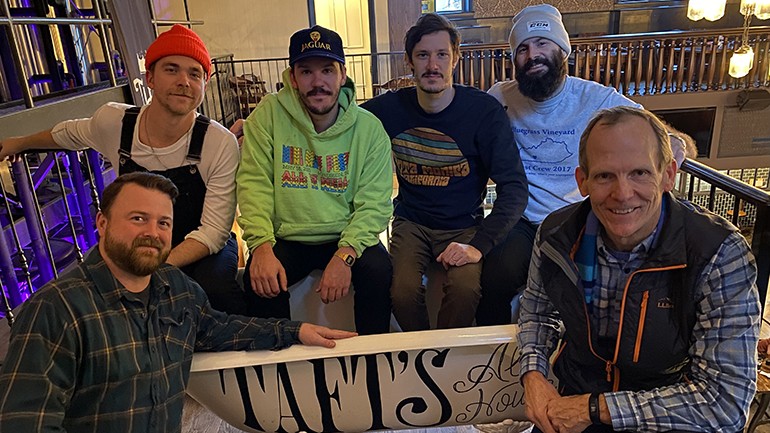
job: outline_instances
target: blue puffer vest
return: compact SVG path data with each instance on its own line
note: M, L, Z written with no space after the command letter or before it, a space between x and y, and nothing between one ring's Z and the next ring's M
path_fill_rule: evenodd
M695 322L695 285L703 270L724 240L735 228L718 216L681 203L670 194L665 194L668 212L660 234L645 263L628 277L623 293L620 323L616 338L600 338L590 325L582 288L573 256L581 237L590 207L589 200L562 209L550 215L541 226L540 248L542 255L541 275L546 292L563 320L566 330L561 349L553 368L559 382L562 395L623 390L635 391L669 385L684 380L689 362L690 335Z

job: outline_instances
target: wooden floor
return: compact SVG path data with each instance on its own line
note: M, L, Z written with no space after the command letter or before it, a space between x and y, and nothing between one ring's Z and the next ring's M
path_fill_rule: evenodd
M182 433L247 433L228 424L194 400L188 396L185 403L183 417ZM478 433L479 431L471 426L462 426L458 427L451 427L428 429L399 431L399 433Z
M242 431L230 425L201 405L191 397L187 396L184 407L182 429L182 433L241 433Z

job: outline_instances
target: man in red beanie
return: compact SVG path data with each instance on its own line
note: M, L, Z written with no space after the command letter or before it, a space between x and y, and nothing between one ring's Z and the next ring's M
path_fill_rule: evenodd
M237 244L230 232L235 214L235 175L238 165L239 153L236 139L225 127L195 112L202 101L211 66L210 56L202 40L192 30L175 24L171 29L160 35L147 50L145 58L147 84L153 91L151 102L142 108L112 102L100 107L91 118L65 121L48 130L24 137L8 138L0 142L0 159L31 149L55 149L78 150L92 148L103 154L121 174L137 171L149 171L169 177L181 191L176 202L172 249L166 263L178 266L204 288L214 308L233 314L245 313L243 293L237 283Z

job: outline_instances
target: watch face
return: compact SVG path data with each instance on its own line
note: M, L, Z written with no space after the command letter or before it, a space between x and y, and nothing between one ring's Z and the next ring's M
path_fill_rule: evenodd
M355 258L351 255L345 255L344 259L345 263L349 266L351 266L354 264Z

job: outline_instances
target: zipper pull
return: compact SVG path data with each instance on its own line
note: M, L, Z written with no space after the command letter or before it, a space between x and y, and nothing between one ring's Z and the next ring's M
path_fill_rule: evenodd
M606 378L607 382L612 382L612 363L609 361L607 361L606 364L606 371L607 375Z

